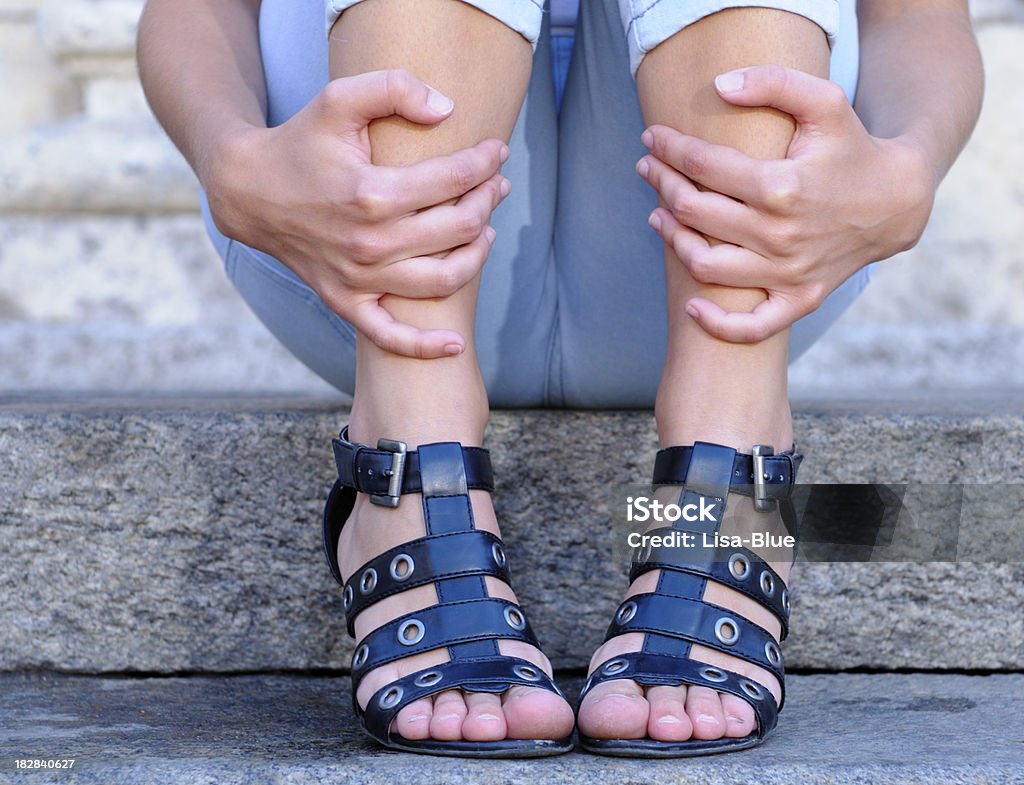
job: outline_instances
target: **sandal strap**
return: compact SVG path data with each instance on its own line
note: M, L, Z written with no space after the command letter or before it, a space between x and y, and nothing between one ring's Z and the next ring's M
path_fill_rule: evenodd
M654 485L693 485L701 479L696 475L705 473L704 465L714 456L715 460L709 468L716 479L718 490L710 495L722 498L728 492L757 497L764 500L782 500L790 497L799 466L804 456L797 453L795 446L790 450L776 454L762 455L747 454L732 450L732 456L720 452L729 448L703 442L696 442L692 445L671 447L660 450L656 456L653 478ZM755 467L759 463L761 470L761 483L755 476ZM728 462L731 457L731 466L722 466L723 462ZM696 465L697 471L691 473L691 465ZM726 487L721 488L724 480ZM763 493L757 493L763 487Z
M518 640L538 647L538 643L522 609L515 603L496 598L481 598L451 602L447 602L402 615L369 633L354 653L352 663L352 676L356 685L364 674L377 667L419 653L448 647L450 651L477 642L486 642L496 646L498 639Z
M451 689L459 689L469 692L484 692L500 694L515 685L544 688L561 696L562 693L552 679L532 662L515 657L504 656L497 658L486 658L445 663L418 671L396 680L381 688L370 697L365 710L360 707L353 692L353 702L356 714L361 718L368 733L383 743L388 743L390 725L401 709L419 699L429 697Z
M356 618L362 611L379 601L398 593L435 582L470 576L492 576L509 584L511 578L505 550L501 539L487 531L474 530L431 535L394 547L361 566L344 584L343 603L349 634L355 637L354 626Z
M423 480L421 470L421 452L407 449L405 442L380 439L376 449L352 442L348 439L347 425L332 442L339 482L343 486L368 494L375 503L396 507L402 495L423 492ZM464 488L493 491L494 483L489 451L480 447L464 447L457 445L462 452Z
M689 656L690 644L698 644L747 661L769 671L781 681L785 677L781 650L770 632L732 610L698 599L669 596L659 593L645 593L631 596L620 605L608 629L606 640L627 633L647 633L648 637L663 638L657 653L685 657Z
M716 691L732 694L751 705L757 719L757 731L759 738L763 738L776 726L781 703L777 704L773 695L768 689L743 675L722 667L709 665L692 659L642 652L629 652L609 659L596 668L584 685L580 694L580 701L596 684L621 679L629 679L646 686L677 686L684 685L705 686Z
M668 570L706 578L730 587L757 602L772 613L781 623L780 640L785 640L788 635L790 604L787 586L779 574L756 553L744 547L676 547L670 544L648 545L635 550L629 577L630 584L641 575L654 570ZM658 537L670 543L669 537L677 530L669 526L645 532L645 536Z

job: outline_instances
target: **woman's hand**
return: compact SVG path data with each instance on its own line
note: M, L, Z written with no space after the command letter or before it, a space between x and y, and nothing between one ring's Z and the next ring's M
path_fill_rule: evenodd
M795 117L797 128L785 160L758 160L729 147L714 145L663 126L652 126L642 137L651 152L638 163L638 172L656 189L665 205L652 212L651 223L700 283L765 289L769 298L749 313L728 313L707 298L695 297L686 304L686 311L711 335L731 342L757 342L773 335L817 308L827 296L859 268L914 246L925 228L937 186L935 169L920 145L910 138L875 138L868 133L838 85L796 70L775 66L758 66L720 75L715 83L723 100L738 106L771 106ZM722 242L710 245L706 236Z
M398 115L418 124L435 125L451 115L453 103L405 71L380 71L332 81L311 103L286 123L269 129L245 125L226 135L197 170L205 173L204 181L214 221L225 234L282 260L326 302L383 350L423 359L458 354L466 347L464 337L452 330L420 330L395 320L378 302L385 293L414 298L448 297L472 280L482 268L495 234L489 223L491 212L509 192L509 182L498 173L509 152L503 141L491 139L448 156L430 159L408 167L373 166L367 128L372 119Z

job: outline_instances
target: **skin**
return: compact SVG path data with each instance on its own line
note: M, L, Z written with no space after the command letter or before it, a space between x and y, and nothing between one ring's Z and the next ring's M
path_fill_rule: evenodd
M351 433L360 442L399 437L412 445L444 439L480 445L489 412L471 340L477 276L493 237L488 216L510 187L499 171L529 72L529 45L491 18L452 0L371 0L345 13L331 44L333 80L308 107L282 126L268 130L256 24L258 0L149 0L139 28L139 61L143 84L155 114L196 171L222 232L281 258L360 331ZM637 77L651 152L637 168L662 198L651 223L666 241L669 349L655 412L662 446L712 440L747 450L756 442L788 446L792 437L784 367L788 328L858 266L917 242L939 181L974 127L981 95L980 63L964 2L875 0L861 4L862 71L855 114L824 78L824 38L811 23L783 12L743 9L715 14L676 35L648 55ZM678 739L747 735L754 721L747 705L707 690L660 687L646 692L622 680L583 704L579 724L589 735ZM405 709L394 729L410 738L561 737L572 727L572 710L554 695L517 687L503 696L446 694ZM416 498L394 510L372 507L360 499L338 554L345 575L372 555L423 533ZM359 636L386 619L437 599L431 586L383 602L360 617ZM710 598L779 633L772 619L727 589ZM765 525L743 500L731 499L726 531ZM777 690L770 676L696 646L693 657L736 669ZM498 532L488 494L472 492L477 526ZM423 664L403 660L367 676L365 690ZM737 92L713 80L723 72L757 65ZM528 658L550 672L550 664L537 650L505 643L502 650ZM504 586L487 579L492 595L513 598ZM595 664L612 655L606 644L594 657ZM714 373L686 374L695 362ZM639 647L639 641L618 639L617 646ZM773 562L785 578L788 559ZM490 94L498 72L501 95Z

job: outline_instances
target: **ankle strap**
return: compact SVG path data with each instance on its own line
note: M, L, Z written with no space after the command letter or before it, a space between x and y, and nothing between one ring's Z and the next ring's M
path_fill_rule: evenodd
M369 495L373 503L384 506L397 507L402 494L423 492L419 458L417 450L408 450L406 443L387 439L379 439L376 449L349 441L347 425L332 443L340 484ZM461 447L467 488L493 491L494 483L489 451L480 447Z
M803 456L797 453L794 445L789 451L774 454L771 447L756 445L753 454L736 453L732 463L729 492L754 497L757 502L767 502L789 498ZM653 478L654 485L685 485L695 451L700 454L708 445L702 442L696 442L690 446L670 447L659 451L656 456Z

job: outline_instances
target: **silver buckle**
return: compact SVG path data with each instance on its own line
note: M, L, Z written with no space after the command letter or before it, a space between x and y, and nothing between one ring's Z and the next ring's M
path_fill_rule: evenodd
M767 485L768 476L766 470L766 458L775 454L771 445L754 445L752 450L753 464L753 501L754 509L760 512L769 512L776 509L776 501L768 498Z
M399 506L404 475L406 456L408 450L406 442L387 439L378 439L377 450L388 452L392 454L391 467L383 473L389 480L387 495L370 494L370 502L376 505L393 508Z

